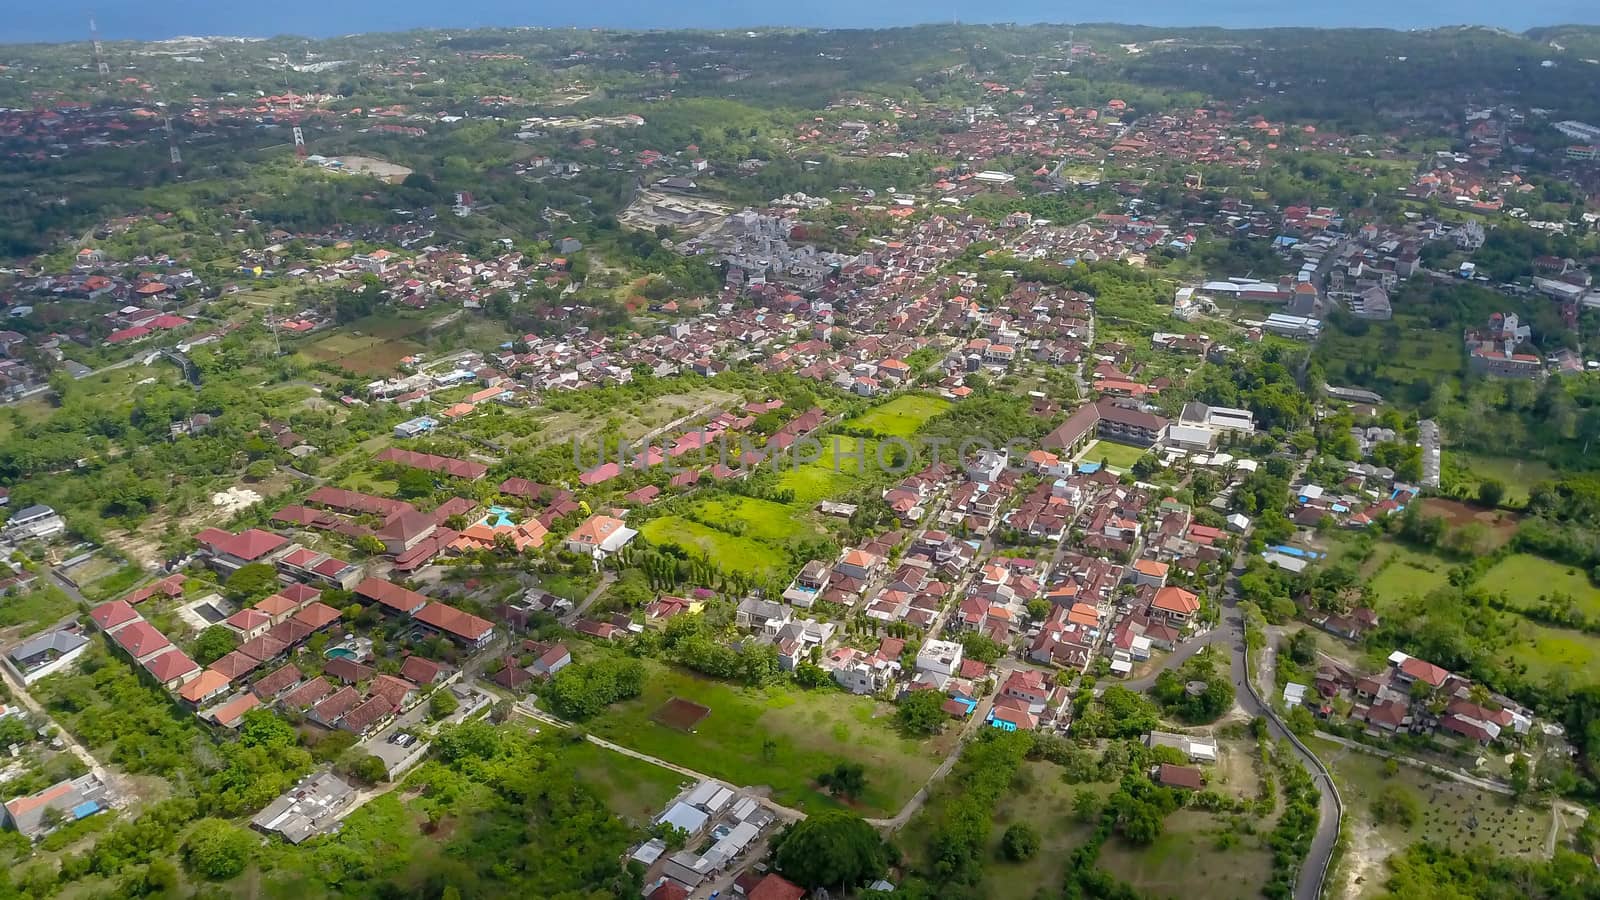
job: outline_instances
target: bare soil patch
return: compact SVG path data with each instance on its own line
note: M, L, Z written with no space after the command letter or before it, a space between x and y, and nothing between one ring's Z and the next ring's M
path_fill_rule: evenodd
M683 732L693 732L694 728L711 713L711 709L707 706L674 697L666 703L652 715L651 719L658 723Z

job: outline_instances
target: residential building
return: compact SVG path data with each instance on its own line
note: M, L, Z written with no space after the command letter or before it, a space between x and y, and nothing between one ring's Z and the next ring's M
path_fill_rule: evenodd
M60 534L66 530L66 523L53 508L43 505L33 505L19 510L8 519L4 530L6 538L14 543L26 540L44 540Z
M929 639L923 643L917 654L916 666L918 671L953 677L961 669L963 646L957 642L934 639Z
M567 536L566 545L570 551L589 556L597 560L606 558L621 550L638 532L625 526L622 520L609 516L596 514L591 516Z
M0 825L9 825L25 836L36 840L53 830L48 812L54 810L63 824L86 818L106 808L110 800L108 788L96 775L90 773L73 779L65 780L36 793L10 800L0 808L4 812Z
M90 641L74 627L49 632L35 637L12 648L6 654L10 663L21 675L25 684L30 684L46 676L63 670L68 667L87 650Z
M356 791L347 783L332 773L326 771L305 777L290 790L271 803L251 820L253 826L263 831L279 834L291 843L298 844L336 823L338 814L355 799Z

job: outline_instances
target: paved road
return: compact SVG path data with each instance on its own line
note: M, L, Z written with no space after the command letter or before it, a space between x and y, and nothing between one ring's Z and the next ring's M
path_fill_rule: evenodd
M1354 752L1364 753L1386 759L1393 759L1404 764L1487 791L1508 796L1514 795L1514 790L1506 783L1496 780L1479 777L1436 765L1401 754L1359 743L1327 732L1318 731L1314 734L1319 739L1340 745Z
M983 698L963 725L960 737L955 748L932 774L928 780L894 817L886 819L868 819L869 824L894 832L904 827L925 804L935 784L947 776L958 760L965 746L987 716L996 696L992 691L989 696ZM1003 665L997 669L997 682L1002 683L1011 670Z
M93 605L79 590L62 569L56 568L50 568L49 573L53 582L70 597L75 601L86 608Z
M1231 673L1237 684L1248 689L1242 692L1236 691L1236 701L1251 717L1265 717L1268 722L1268 732L1275 739L1286 739L1301 764L1313 777L1319 792L1319 823L1306 857L1297 875L1294 896L1295 900L1320 900L1339 833L1342 807L1327 770L1316 756L1295 737L1262 697L1250 676L1244 634L1243 612L1238 607L1234 576L1230 576L1228 587L1224 593L1222 619L1216 631L1229 635Z
M1132 691L1143 692L1153 687L1158 676L1163 672L1180 666L1204 648L1214 645L1228 639L1240 640L1239 636L1223 623L1207 631L1181 643L1161 661L1158 667L1149 674L1140 678L1117 682L1106 682L1120 684Z
M584 614L599 598L616 579L615 571L605 570L598 585L565 617L565 623L569 625L581 618Z

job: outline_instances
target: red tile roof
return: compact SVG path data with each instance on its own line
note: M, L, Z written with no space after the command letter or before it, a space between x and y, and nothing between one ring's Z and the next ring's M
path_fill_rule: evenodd
M350 730L363 734L375 724L394 713L395 709L384 697L372 696L358 706L344 714L340 725Z
M1408 657L1400 666L1400 670L1408 676L1422 681L1434 687L1439 687L1449 675L1448 670L1415 657Z
M247 693L210 711L210 715L215 722L224 727L234 727L242 718L245 713L260 706L260 701L255 695Z
M390 610L404 614L413 614L427 605L429 599L420 594L406 589L379 578L369 577L358 584L354 591L357 596L369 601L373 601Z
M779 875L773 873L765 876L748 894L748 900L801 900L805 895L805 889L788 881Z
M296 708L303 708L308 707L318 702L334 691L334 685L326 679L318 677L292 690L281 698L282 702L285 706Z
M170 646L171 642L160 632L142 619L128 625L115 633L112 638L133 657L140 658Z
M146 669L158 682L165 683L185 676L198 671L200 667L186 654L176 647L148 661L145 665Z
M493 623L443 603L431 603L413 617L418 621L436 629L467 640L476 641L481 639L493 629Z
M252 692L264 699L275 697L297 684L303 679L303 675L299 669L292 664L286 664L255 681L251 687Z
M231 678L214 668L206 668L194 679L185 684L178 692L181 698L192 703L199 703L220 691L227 689L231 683Z
M232 680L236 680L257 668L261 665L261 661L235 650L213 663L212 667Z
M488 470L488 466L480 463L389 447L377 454L376 459L383 462L391 462L406 466L468 479L481 478Z
M262 558L288 543L288 539L280 535L254 528L249 529L236 535L219 529L208 528L196 535L197 541L213 550L248 562Z
M295 615L292 620L305 626L314 631L318 630L336 622L341 618L341 613L332 607L319 601L313 601Z
M138 614L126 600L118 600L102 604L91 611L91 619L101 630L108 630L140 618Z
M313 711L316 716L325 722L330 723L340 718L359 703L361 699L360 693L353 686L346 686L316 704Z
M400 668L400 674L405 678L417 684L424 685L432 683L440 674L443 670L442 665L434 661L418 656L409 656Z

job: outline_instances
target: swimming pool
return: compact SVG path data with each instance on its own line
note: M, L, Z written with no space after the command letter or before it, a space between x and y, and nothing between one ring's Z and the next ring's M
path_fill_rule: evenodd
M1276 545L1267 549L1290 556L1304 559L1317 560L1322 558L1325 554L1315 551L1295 547L1287 545Z
M356 651L352 649L343 647L328 648L325 652L325 657L330 659L339 658L353 659L357 657Z
M512 510L499 506L490 506L487 513L480 522L492 528L499 527L514 527L516 523L512 518Z

